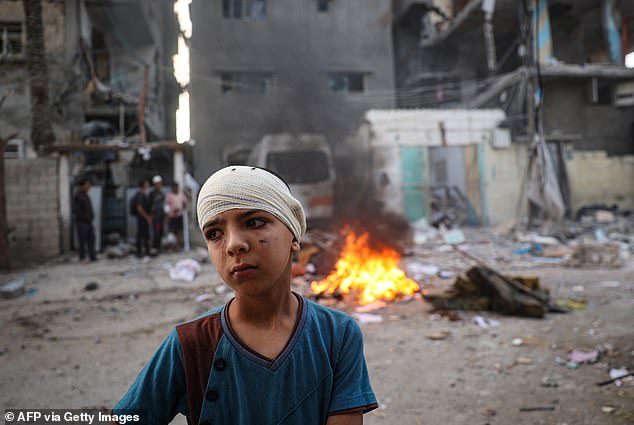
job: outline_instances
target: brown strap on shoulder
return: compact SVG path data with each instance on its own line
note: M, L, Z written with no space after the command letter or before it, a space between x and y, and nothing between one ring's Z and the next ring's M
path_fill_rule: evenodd
M180 325L176 327L182 352L185 372L188 408L189 412L188 422L193 425L198 424L210 371L216 348L223 333L220 318L220 313L216 313L197 320Z

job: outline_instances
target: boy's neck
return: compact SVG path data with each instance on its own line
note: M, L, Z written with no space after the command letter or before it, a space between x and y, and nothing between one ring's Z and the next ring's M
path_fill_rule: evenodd
M265 294L251 297L236 293L236 297L233 301L229 310L229 314L231 322L236 323L237 321L259 327L274 328L285 323L290 319L294 321L296 317L299 304L296 296L291 292L290 288L283 288L283 289Z

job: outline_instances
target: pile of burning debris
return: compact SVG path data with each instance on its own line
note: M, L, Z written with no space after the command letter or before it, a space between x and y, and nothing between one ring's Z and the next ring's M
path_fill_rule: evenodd
M382 218L380 226L361 224L342 226L341 233L311 230L302 241L303 248L293 268L295 290L324 304L363 305L384 301L404 300L416 297L426 300L439 310L488 310L531 317L543 317L546 312L568 312L566 308L550 300L548 289L543 287L536 276L507 276L493 268L493 264L515 265L522 263L532 266L544 263L554 266L585 267L620 267L625 264L629 250L634 246L634 240L631 236L630 216L595 207L590 215L589 208L573 223L568 225L569 229L583 229L563 235L560 231L557 237L535 233L521 233L482 240L491 234L481 230L474 231L430 226L423 219L410 226L406 223ZM483 261L479 257L479 246L488 244L489 252L499 252ZM479 238L466 242L475 233ZM507 254L498 254L503 249Z

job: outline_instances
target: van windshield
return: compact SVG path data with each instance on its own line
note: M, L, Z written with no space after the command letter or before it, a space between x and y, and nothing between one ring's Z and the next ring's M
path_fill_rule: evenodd
M273 171L279 175L289 184L300 184L315 183L327 180L330 176L327 155L322 151L290 151L288 152L272 152L267 155L267 168Z

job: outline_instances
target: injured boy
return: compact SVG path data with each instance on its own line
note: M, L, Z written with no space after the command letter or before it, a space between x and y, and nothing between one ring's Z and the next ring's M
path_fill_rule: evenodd
M235 293L235 297L226 304L192 321L176 326L141 372L127 393L114 409L114 414L143 409L149 424L167 424L179 413L185 415L190 425L243 425L289 424L350 425L363 424L363 414L378 407L371 387L363 352L362 332L356 322L344 313L324 307L305 299L291 290L292 255L300 250L300 240L306 229L303 207L292 195L286 183L275 175L261 168L244 166L231 166L214 173L201 188L197 208L199 225L205 240L210 258L222 279Z

